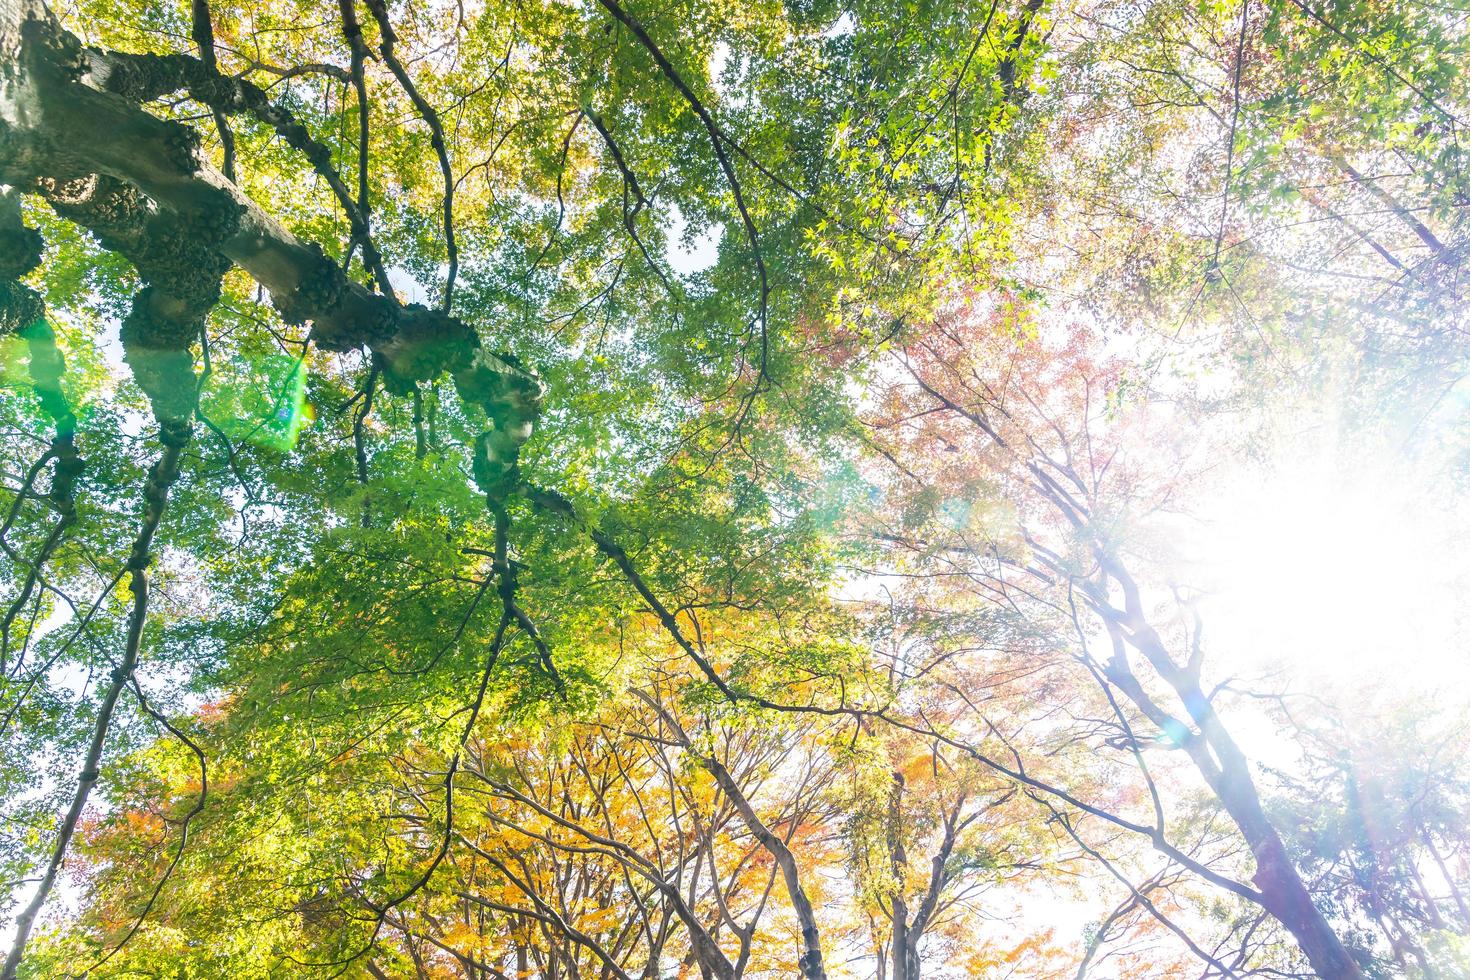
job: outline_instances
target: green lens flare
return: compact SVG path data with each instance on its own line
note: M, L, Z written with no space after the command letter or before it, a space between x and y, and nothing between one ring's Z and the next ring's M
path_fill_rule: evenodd
M292 451L307 420L305 405L306 370L303 359L275 353L250 362L236 361L218 374L222 382L203 393L201 406L207 418L230 438L282 453Z

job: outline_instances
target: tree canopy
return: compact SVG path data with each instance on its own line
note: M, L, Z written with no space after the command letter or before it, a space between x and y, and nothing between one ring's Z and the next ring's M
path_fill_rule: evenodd
M1470 13L1429 0L596 0L0 1L0 853L10 925L0 977L718 978L1123 977L1455 977L1470 974L1470 605L1470 308L1466 301Z

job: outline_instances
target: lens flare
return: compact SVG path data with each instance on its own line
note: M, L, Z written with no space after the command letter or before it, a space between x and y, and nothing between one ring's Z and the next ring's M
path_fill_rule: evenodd
M249 362L233 362L220 375L223 380L205 392L201 400L205 415L232 440L243 441L277 452L286 453L292 450L309 419L305 407L306 368L303 359L274 354Z

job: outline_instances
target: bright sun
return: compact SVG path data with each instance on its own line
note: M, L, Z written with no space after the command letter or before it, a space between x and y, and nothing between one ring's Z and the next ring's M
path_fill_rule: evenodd
M1237 475L1210 506L1198 545L1204 573L1214 586L1201 605L1210 649L1234 671L1280 672L1305 685L1401 693L1458 687L1470 680L1470 651L1466 644L1464 593L1470 585L1470 514L1452 493L1436 492L1436 481L1400 462L1361 460L1350 466L1320 454Z

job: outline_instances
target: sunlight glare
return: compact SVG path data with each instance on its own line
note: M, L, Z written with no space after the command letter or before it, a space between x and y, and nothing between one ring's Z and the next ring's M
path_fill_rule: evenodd
M1436 482L1400 461L1363 460L1352 466L1319 456L1239 475L1211 507L1200 545L1207 576L1214 585L1201 605L1211 646L1228 660L1228 669L1279 672L1307 684L1331 687L1380 683L1382 691L1429 690L1466 680L1470 659L1463 645L1463 591L1469 579L1465 507L1454 505L1454 493L1435 493Z

